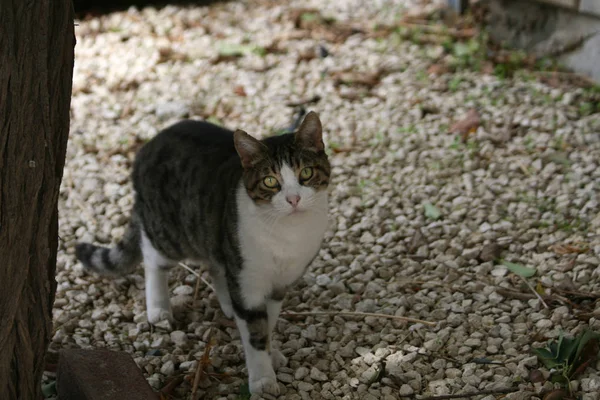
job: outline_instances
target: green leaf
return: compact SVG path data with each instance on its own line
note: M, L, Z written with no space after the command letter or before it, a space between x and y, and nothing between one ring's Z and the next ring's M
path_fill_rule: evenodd
M209 116L206 120L206 121L218 126L223 126L223 124L221 120L216 117L212 116Z
M316 21L319 17L319 15L314 13L306 12L301 15L301 20L307 22L311 22Z
M249 400L251 397L251 393L250 393L248 384L242 384L240 387L240 393L237 399L238 400Z
M580 368L585 369L585 366L582 367L583 364L592 362L598 355L600 347L599 344L600 338L600 334L587 329L579 335L577 348L573 351L574 355L571 362L571 367L569 371L571 378L578 373Z
M426 203L423 203L425 215L428 218L435 220L439 219L441 217L441 213L437 207L428 202L424 202Z
M579 344L581 338L580 337L576 338L562 338L562 342L560 342L559 346L557 359L568 365L572 364L575 358L575 354Z
M539 360L546 368L551 369L561 367L562 363L558 361L555 354L554 354L546 348L533 348L532 351L537 356Z
M536 272L536 268L526 267L522 265L503 260L502 259L501 264L508 268L510 271L525 278L532 277Z
M42 388L41 388L44 398L47 398L52 397L57 395L56 385L56 381L55 381L50 382L50 383L42 385Z

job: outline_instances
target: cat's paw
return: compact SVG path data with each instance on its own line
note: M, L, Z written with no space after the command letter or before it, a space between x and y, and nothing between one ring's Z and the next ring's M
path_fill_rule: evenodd
M271 349L271 359L273 367L276 370L281 367L282 367L286 366L288 361L287 359L279 350L275 349Z
M169 310L161 308L149 308L147 311L148 322L154 325L158 324L162 321L167 321L170 325L170 323L174 322L173 313Z
M274 373L272 377L262 377L258 379L252 380L249 381L249 389L252 394L257 395L268 394L276 396L280 396L280 388L274 375Z

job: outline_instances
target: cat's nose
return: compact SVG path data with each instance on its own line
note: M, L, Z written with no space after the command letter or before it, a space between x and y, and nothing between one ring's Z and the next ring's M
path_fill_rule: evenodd
M287 202L294 207L298 207L297 206L300 200L301 199L299 195L287 195L286 198Z

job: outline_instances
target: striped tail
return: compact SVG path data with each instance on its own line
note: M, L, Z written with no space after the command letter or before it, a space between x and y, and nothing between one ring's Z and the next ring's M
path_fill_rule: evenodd
M140 226L133 215L128 228L128 229L121 241L111 248L107 248L87 243L78 243L76 246L76 257L84 266L87 270L92 271L101 275L114 276L122 275L132 271L141 261L142 257L140 242L141 239Z

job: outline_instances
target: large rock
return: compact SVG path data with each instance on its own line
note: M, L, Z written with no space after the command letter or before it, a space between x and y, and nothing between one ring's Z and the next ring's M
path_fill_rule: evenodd
M600 65L597 61L600 55L600 7L590 6L599 2L582 2L577 10L577 4L568 0L561 2L561 7L542 2L514 0L490 0L489 30L491 37L495 40L506 43L511 47L523 49L540 57L558 57L563 64L577 72L582 73L600 82Z

